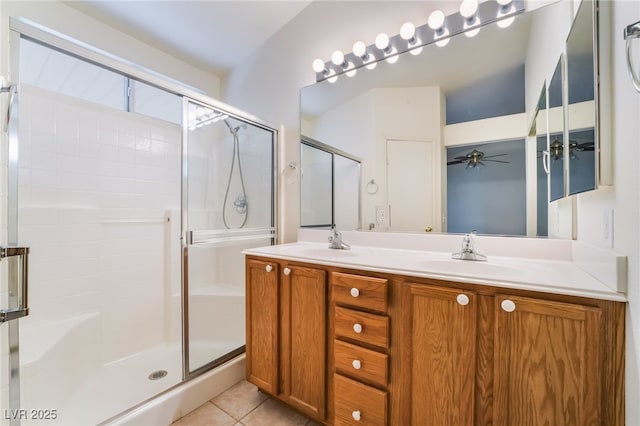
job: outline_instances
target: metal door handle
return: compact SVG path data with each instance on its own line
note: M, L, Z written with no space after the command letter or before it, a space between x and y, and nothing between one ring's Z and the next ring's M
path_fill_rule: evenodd
M5 133L8 129L12 113L14 97L17 89L17 86L8 82L4 78L0 78L0 93L9 93L9 98L6 119L3 125L3 130Z
M22 296L20 306L18 307L4 310L0 310L0 324L27 316L29 311L28 304L28 261L29 247L24 247L10 246L8 247L0 247L0 261L5 258L15 257L18 256L20 261L20 272L19 274L21 282L20 284Z

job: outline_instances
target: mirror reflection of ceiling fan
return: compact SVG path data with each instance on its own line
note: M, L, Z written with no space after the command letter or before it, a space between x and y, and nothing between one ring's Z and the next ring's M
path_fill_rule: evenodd
M466 169L478 169L483 166L485 166L485 162L509 163L509 161L499 160L494 159L495 157L499 157L507 155L506 153L487 156L483 152L479 150L475 148L464 156L458 156L451 160L447 161L447 166L466 163Z
M589 151L594 151L594 142L592 141L581 142L569 139L569 146L570 158L575 160L579 159L576 152ZM553 160L557 160L562 158L564 147L562 141L556 138L551 142L550 147L550 155Z

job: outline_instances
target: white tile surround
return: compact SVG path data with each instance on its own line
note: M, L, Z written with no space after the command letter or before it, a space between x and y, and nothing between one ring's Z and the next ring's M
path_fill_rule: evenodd
M181 178L181 127L137 114L116 110L22 84L20 97L19 208L18 238L21 244L30 245L30 315L21 320L21 358L23 369L23 403L35 406L40 390L58 373L65 377L54 396L67 398L74 384L83 378L68 372L81 371L88 377L95 369L171 340L179 345L180 306L170 304L170 295L179 293L180 228ZM72 335L62 326L50 327L78 319L80 327L91 327L73 341L83 348L67 348L68 354L83 350L82 362L70 355L53 356L59 349L59 340ZM34 332L48 325L54 333L47 339ZM43 401L52 401L52 394ZM79 321L91 317L91 321Z
M627 258L612 251L569 240L484 236L474 236L476 251L489 257L486 278L465 272L457 276L471 282L490 284L494 281L502 286L578 295L624 301L627 277ZM341 256L333 251L324 258L317 259L320 263L329 264L334 261L344 266L375 270L400 272L404 270L412 272L419 276L438 275L417 266L408 259L425 259L433 258L439 261L448 259L451 253L459 251L462 240L462 235L438 234L413 234L343 231L343 241L352 245L352 251L357 254L359 249L368 255L359 257ZM298 229L298 242L293 245L244 251L249 254L281 256L285 258L293 256L309 259L309 251L305 255L306 243L321 248L326 247L328 234L327 230ZM522 271L522 276L512 275L503 275L498 271L492 275L491 264L498 264ZM443 278L447 277L445 269L436 272ZM451 276L455 276L457 271L452 271Z

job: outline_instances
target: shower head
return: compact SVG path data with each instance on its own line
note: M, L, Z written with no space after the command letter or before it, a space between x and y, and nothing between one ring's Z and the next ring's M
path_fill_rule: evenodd
M246 128L246 125L244 124L239 125L234 128L227 119L223 119L224 122L228 128L230 132L233 136L236 136L238 131L242 128Z

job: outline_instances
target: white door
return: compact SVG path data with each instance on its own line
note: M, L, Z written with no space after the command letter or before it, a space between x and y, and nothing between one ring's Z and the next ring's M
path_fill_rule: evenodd
M387 180L389 212L389 230L394 231L424 232L430 228L437 230L435 206L435 193L434 186L435 180L434 141L387 140Z

